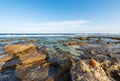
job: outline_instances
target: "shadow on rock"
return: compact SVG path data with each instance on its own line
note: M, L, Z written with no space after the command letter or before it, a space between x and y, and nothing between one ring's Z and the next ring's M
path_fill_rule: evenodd
M110 73L112 73L112 77L117 81L120 81L120 74L119 76L120 71L114 70Z
M60 65L56 63L51 63L51 65L49 67L49 76L54 79L52 80L55 81L72 81L71 74L70 73L71 67L72 65L70 60L68 59L63 60L63 63L60 64Z
M19 58L19 56L15 55L13 55L11 59L5 62L2 67L0 73L0 81L21 81L21 79L20 78L16 76L16 71L15 73L17 64L22 64L22 62Z

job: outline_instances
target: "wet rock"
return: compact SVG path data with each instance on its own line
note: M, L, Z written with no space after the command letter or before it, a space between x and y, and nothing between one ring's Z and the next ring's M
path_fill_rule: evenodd
M74 42L68 42L64 44L65 46L74 45L78 45L78 42L72 41Z
M27 40L27 42L38 42L39 40L34 39L32 40Z
M88 37L87 36L87 40L92 40L92 38Z
M37 46L37 51L42 54L48 54L48 51L46 47L44 46Z
M26 38L20 38L17 40L29 40Z
M118 42L113 42L116 44L120 44L120 41L116 41Z
M103 40L99 39L95 41L98 43L101 43L102 41Z
M90 38L81 37L82 38L78 38L81 40L85 40Z
M117 40L120 40L120 37L109 37L109 38Z
M88 53L91 54L95 54L95 51L93 50L88 50Z
M112 53L111 53L107 55L111 56L109 57L115 58L116 56L116 54Z
M0 40L0 42L11 42L13 40Z
M81 45L82 46L86 44L85 42L81 42L73 41L71 42L67 42L63 44L66 46L70 46L77 45Z

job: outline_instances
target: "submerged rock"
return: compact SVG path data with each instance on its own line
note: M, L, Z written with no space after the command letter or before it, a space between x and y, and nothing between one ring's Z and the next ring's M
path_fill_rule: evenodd
M0 42L11 42L13 40L0 40Z
M27 40L27 42L38 42L40 40L33 39L31 40Z
M88 43L83 42L71 41L72 42L67 42L63 44L66 46L68 46L79 45L83 46L84 45Z

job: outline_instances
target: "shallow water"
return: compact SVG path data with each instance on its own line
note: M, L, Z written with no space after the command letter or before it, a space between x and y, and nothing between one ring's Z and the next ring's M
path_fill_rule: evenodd
M83 40L79 38L84 37L94 36L94 35L88 34L59 34L61 35L53 34L54 35L50 34L51 35L47 34L43 35L36 34L30 35L32 34L6 34L8 35L4 34L2 35L4 36L0 35L0 59L3 58L5 58L7 54L6 55L4 51L4 47L5 45L18 44L35 44L37 46L42 46L42 50L41 48L40 51L44 51L46 48L48 51L48 61L54 62L60 64L61 61L66 57L68 57L64 55L70 54L68 55L70 60L71 59L75 60L76 63L80 61L80 60L84 60L94 58L99 61L102 62L102 61L107 59L113 61L114 59L108 54L112 53L116 53L114 54L120 61L120 54L119 56L120 50L120 40L116 39L113 39L109 38L111 35L112 34L108 35L107 33L108 38L106 37L104 38L103 36L107 36L105 35L107 34L103 35L99 34L95 35L95 36L98 36L98 37L92 38L89 40L87 39ZM48 69L47 66L44 71L45 75L40 71L43 76L43 78L47 74L49 74L51 76L55 76L56 72L57 69L53 67L49 68L51 69L49 73L47 73ZM73 71L73 74L75 71L75 75L73 75L71 74L73 81L78 81L76 76L79 74L79 72L78 74L79 69L70 69ZM74 44L74 42L80 43L82 42L86 43L84 45ZM4 75L2 76L0 76L0 79L6 79L3 77L5 77L8 75L4 73ZM30 71L36 72L37 66L36 68L32 68L32 70ZM119 37L120 35L112 35L112 37ZM100 36L102 36L101 39L99 40L99 35ZM11 73L12 71L8 74L13 75L12 73ZM71 43L74 45L68 44L66 43ZM28 74L32 74L29 72L28 70ZM77 67L73 67L71 68L75 68ZM3 64L0 65L1 67ZM12 77L10 76L9 76L7 77ZM92 50L93 52L90 51ZM119 43L116 43L117 42Z
M54 48L56 47L61 49L65 51L69 51L74 54L76 53L76 50L72 49L76 47L67 47L60 43L62 41L67 41L65 42L70 41L84 42L88 42L88 40L86 40L74 39L74 37L80 38L78 37L92 36L96 34L32 34L34 35L30 34L0 34L0 54L4 54L4 48L2 48L6 45L15 44L23 43L24 44L32 43L36 45L37 46L43 46L47 47L48 50L55 52L55 49ZM107 42L116 42L120 40L116 40L108 38L102 38L103 42L102 40L101 44L105 44ZM97 45L95 41L97 40L97 38L93 38L89 41L93 43L93 44L95 43ZM100 34L101 37L101 35L106 36L106 35L109 36L108 34ZM37 41L33 41L33 42L29 40L35 40ZM115 37L119 35L114 35ZM97 36L99 36L98 33ZM119 46L118 44L117 46Z

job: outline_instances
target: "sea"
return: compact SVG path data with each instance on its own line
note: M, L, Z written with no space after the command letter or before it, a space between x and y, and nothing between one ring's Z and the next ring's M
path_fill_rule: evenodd
M51 37L58 36L111 36L109 37L114 36L119 37L120 35L120 33L0 33L0 37L49 37L53 36Z
M96 36L100 36L115 37L120 37L120 34L119 33L113 34L115 33L0 33L0 55L3 54L5 54L4 50L4 46L6 45L17 44L21 43L23 44L27 44L31 43L36 45L37 46L44 46L50 50L53 51L55 50L52 48L57 47L63 49L65 51L70 51L63 45L59 43L62 41L72 41L70 40L75 41L81 41L77 39L72 39L75 37L81 37ZM114 41L116 40L107 39L107 41ZM36 42L32 41L34 42L29 42L32 40L37 40Z

